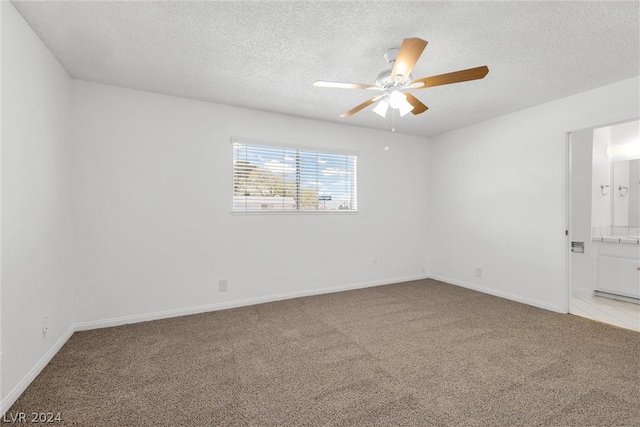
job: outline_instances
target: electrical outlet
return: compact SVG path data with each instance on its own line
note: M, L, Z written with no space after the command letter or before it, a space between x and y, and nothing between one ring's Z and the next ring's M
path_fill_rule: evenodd
M476 267L475 270L475 276L480 278L482 277L483 269L480 267Z
M43 316L42 319L42 334L45 336L48 330L48 316Z
M219 280L219 291L222 292L226 292L228 289L228 282L226 279L223 279Z

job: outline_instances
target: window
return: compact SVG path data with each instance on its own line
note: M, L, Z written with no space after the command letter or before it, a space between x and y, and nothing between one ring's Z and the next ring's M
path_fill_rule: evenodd
M304 149L263 145L233 141L234 158L233 163L234 174L233 183L233 211L240 212L261 211L357 211L356 182L356 173L357 157L352 155Z

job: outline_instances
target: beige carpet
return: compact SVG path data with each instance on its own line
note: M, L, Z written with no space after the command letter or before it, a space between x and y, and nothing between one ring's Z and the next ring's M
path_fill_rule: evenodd
M66 425L93 426L222 426L231 425L284 426L294 425L485 426L547 425L560 426L640 426L640 334L574 316L558 314L435 281L425 280L297 299L126 326L76 333L8 412L60 412Z

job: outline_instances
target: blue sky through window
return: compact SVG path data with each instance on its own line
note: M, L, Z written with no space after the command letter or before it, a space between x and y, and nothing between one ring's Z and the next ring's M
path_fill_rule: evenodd
M356 156L308 150L244 144L234 144L234 162L242 162L266 170L288 182L295 183L298 177L296 165L299 160L300 168L299 176L301 189L313 189L318 197L319 209L336 209L340 208L355 209L356 173Z

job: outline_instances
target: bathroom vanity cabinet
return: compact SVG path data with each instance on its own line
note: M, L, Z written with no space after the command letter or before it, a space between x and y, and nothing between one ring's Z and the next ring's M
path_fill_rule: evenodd
M601 292L640 300L640 245L636 239L625 237L619 239L624 239L622 243L614 237L593 238L594 275L593 273L594 288L596 292Z

